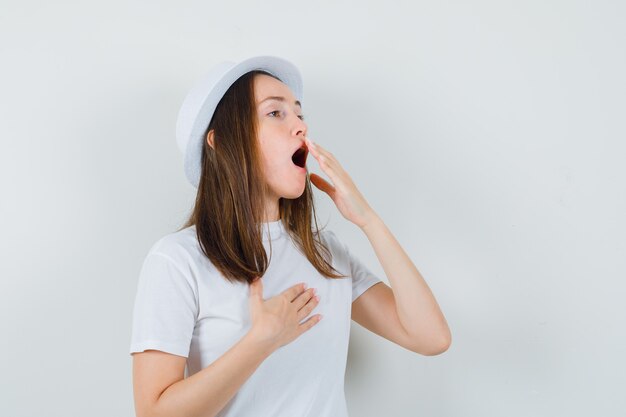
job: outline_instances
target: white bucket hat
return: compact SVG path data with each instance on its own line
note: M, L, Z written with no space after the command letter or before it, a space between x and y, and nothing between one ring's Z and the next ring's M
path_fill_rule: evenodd
M224 61L215 66L193 86L182 103L176 123L176 136L177 144L184 157L184 168L186 177L193 186L197 188L199 184L201 172L201 160L203 143L206 139L205 134L217 105L227 90L239 77L253 70L263 70L277 77L290 88L297 100L302 101L302 93L303 85L301 75L297 67L287 60L274 56L255 56L239 62Z

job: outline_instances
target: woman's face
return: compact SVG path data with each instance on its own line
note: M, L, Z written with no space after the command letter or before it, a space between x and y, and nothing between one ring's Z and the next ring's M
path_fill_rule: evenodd
M307 132L307 124L301 119L303 115L301 107L287 85L273 77L263 74L259 74L254 77L254 88L259 132L258 139L263 159L262 163L266 174L266 178L272 195L268 196L273 204L277 203L279 198L295 199L302 195L306 184L307 170L296 165L292 160L293 153L301 147L306 147L304 140ZM278 99L269 97L279 97Z

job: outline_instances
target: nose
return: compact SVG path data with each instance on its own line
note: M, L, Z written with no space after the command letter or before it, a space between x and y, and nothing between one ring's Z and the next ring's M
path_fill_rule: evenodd
M293 131L295 135L295 136L299 136L303 140L307 133L308 128L306 123L296 115L294 115L295 119L295 121L293 127Z

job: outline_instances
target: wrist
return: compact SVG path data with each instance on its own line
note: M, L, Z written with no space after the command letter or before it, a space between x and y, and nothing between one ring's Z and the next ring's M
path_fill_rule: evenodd
M266 356L271 355L277 348L273 342L265 338L257 332L253 326L244 337L247 343L256 351L261 353Z
M382 220L373 210L369 211L365 217L366 218L365 222L361 227L361 229L365 232L369 229L371 229L375 224L379 224L383 221Z

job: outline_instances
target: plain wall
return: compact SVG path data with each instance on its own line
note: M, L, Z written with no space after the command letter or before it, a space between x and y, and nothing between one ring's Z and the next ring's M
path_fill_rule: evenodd
M626 230L625 143L626 5L617 1L277 2L54 2L0 1L0 190L1 261L0 266L0 416L134 416L129 348L132 310L140 266L152 242L180 226L191 208L196 190L186 181L175 139L176 114L187 91L206 70L218 62L268 54L288 58L300 68L304 79L303 107L311 138L333 153L405 249L433 291L451 327L453 344L442 356L426 357L407 351L353 323L346 377L346 395L351 416L445 417L622 416L626 409ZM328 224L378 276L389 283L364 233L342 217L326 195L316 190L319 223ZM324 175L312 157L309 170Z

